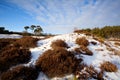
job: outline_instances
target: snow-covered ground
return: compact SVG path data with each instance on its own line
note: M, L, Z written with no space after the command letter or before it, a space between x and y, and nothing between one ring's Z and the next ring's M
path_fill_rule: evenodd
M60 35L53 37L43 40L38 41L38 47L34 48L31 48L30 50L32 53L32 58L30 63L34 64L35 62L41 54L45 51L52 48L50 46L52 42L58 39L64 40L68 45L71 48L68 48L69 51L73 51L75 47L76 48L80 46L76 44L75 41L78 37L86 37L86 38L89 42L93 41L97 43L96 45L91 44L91 42L88 46L88 50L89 48L93 53L93 55L91 56L86 55L82 55L83 61L84 63L88 65L91 65L98 71L102 70L100 68L100 64L104 63L105 61L109 61L114 64L118 67L118 71L116 72L104 72L104 79L109 80L120 80L120 56L118 55L113 55L115 54L114 51L112 51L108 50L108 47L109 46L105 45L107 44L110 45L109 47L111 47L118 50L119 47L114 46L113 43L114 42L110 42L106 41L104 42L107 43L105 44L98 42L100 41L95 40L92 36L87 36L83 34L82 34L73 33L69 34ZM40 73L38 79L36 80L42 80L42 79L46 80L50 80L42 73ZM51 80L65 80L65 77L61 78L54 78ZM66 76L68 79L68 77L72 77L74 76L70 76L73 74Z
M75 50L74 49L79 47L79 45L75 43L75 40L80 37L86 37L86 38L89 42L93 41L97 43L96 45L91 44L91 43L87 46L89 50L90 50L94 53L93 54L92 56L84 55L81 54L80 58L82 55L83 62L89 66L90 65L92 65L98 72L101 71L100 66L100 65L106 61L108 61L116 65L118 69L118 71L116 72L104 72L104 75L103 76L105 80L120 80L120 46L118 45L113 44L116 42L112 41L107 41L106 39L105 43L101 43L93 38L92 36L87 36L83 34L71 33L72 34L67 34L55 36L47 39L41 40L38 41L37 46L38 47L32 48L30 50L32 54L32 58L30 62L24 65L28 65L32 64L34 65L39 56L44 52L49 49L51 49L51 46L50 46L52 42L59 39L63 40L68 44L69 48L66 50L71 51ZM23 36L15 34L10 35L0 34L0 38L20 38ZM72 80L73 77L75 77L71 74L61 78L57 78L57 77L50 79L53 80L66 80L66 78L70 80ZM37 80L50 80L45 74L41 72L39 75ZM116 54L115 52L116 50L118 55L114 55ZM107 48L110 48L114 50L110 50ZM75 57L79 58L79 54L78 56ZM118 43L120 43L119 40ZM38 36L37 38L39 38ZM43 36L42 38L44 38Z
M16 34L0 34L0 38L21 38L23 36Z

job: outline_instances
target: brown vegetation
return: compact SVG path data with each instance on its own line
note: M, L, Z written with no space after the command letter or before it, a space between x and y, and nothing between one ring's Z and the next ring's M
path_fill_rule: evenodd
M49 77L57 77L66 76L64 75L69 74L74 73L79 65L79 63L83 60L81 59L79 60L75 58L75 56L70 52L63 48L58 47L52 50L48 50L43 53L38 59L36 63L36 67L39 69L40 69Z
M100 42L100 43L104 43L104 39L99 37L93 37L93 39L94 39Z
M101 72L99 73L95 70L93 66L81 65L84 67L75 73L77 74L75 74L77 79L80 80L87 80L91 78L93 78L99 80L103 80L103 74Z
M104 71L109 72L116 72L118 70L117 66L108 61L104 62L103 65L102 63L100 68Z
M86 46L82 46L81 44L80 48L76 48L74 49L75 53L87 55L93 55L92 51L90 51Z
M36 43L38 39L37 39L30 37L22 37L24 38L16 39L0 39L0 73L4 72L5 71L11 67L19 64L26 63L30 60L31 56L31 52L29 50L30 47L35 47L36 45Z
M36 47L38 39L30 37L24 37L18 40L14 43L14 46L17 47L27 48Z
M120 46L120 43L116 42L114 44L118 46Z
M89 36L93 35L89 32L91 31L83 30L74 30L74 33L80 33L81 35L81 33Z
M6 46L10 45L18 39L0 39L0 52L1 50L2 49L6 47Z
M13 66L21 63L25 63L29 61L31 57L31 54L29 50L27 49L20 49L13 47L14 48L10 48L7 50L3 51L0 55L0 72L6 71L8 69Z
M92 51L91 51L85 46L81 45L80 48L83 52L83 54L89 55L93 55Z
M77 38L76 40L76 44L81 45L88 46L89 44L88 40L84 37L80 38Z
M32 67L18 66L14 68L5 72L1 75L1 79L0 80L36 80L38 75L38 71L34 68Z
M52 48L61 47L68 47L68 45L62 40L55 40L57 41L53 41L51 45Z

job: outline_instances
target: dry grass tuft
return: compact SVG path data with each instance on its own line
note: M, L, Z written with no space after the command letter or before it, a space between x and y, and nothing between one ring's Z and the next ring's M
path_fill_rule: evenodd
M93 52L89 50L86 46L81 45L80 48L83 52L86 52L82 54L90 55L93 55Z
M114 44L118 46L120 46L120 43L116 42Z
M76 40L76 44L87 46L89 45L89 44L88 40L84 37L80 38L77 38Z
M107 61L105 62L103 64L102 63L100 68L104 71L109 72L116 72L118 70L117 66L113 64L110 62Z
M74 30L74 33L77 33L80 34L78 33L83 34L90 36L93 35L89 32L84 30Z
M75 53L80 54L89 55L93 55L93 52L89 50L86 46L81 45L79 48L75 48L74 51Z
M0 39L0 51L7 46L12 44L18 39Z
M100 42L100 43L104 43L104 39L99 37L93 37L93 39L94 39Z
M79 66L79 64L82 60L81 58L80 60L76 59L76 58L72 53L63 48L58 47L52 50L48 50L43 53L39 58L36 63L36 66L38 70L41 69L47 76L51 78L52 77L58 77L65 76L67 74L71 74L75 72L77 67Z
M31 57L31 54L29 50L27 49L20 49L13 47L14 48L10 48L4 51L0 54L0 72L6 71L8 69L13 66L21 63L25 63L29 61Z
M17 47L20 48L18 47L27 48L36 47L38 39L30 37L24 37L20 39L15 42L13 46Z
M88 79L93 78L99 80L103 80L103 74L102 73L98 73L94 68L95 67L91 66L83 65L83 68L80 70L75 73L77 74L75 74L77 79L80 80L90 80Z
M1 79L0 80L36 80L38 76L38 72L35 68L31 67L19 66L16 67L11 70L9 70L5 72L1 75Z
M53 41L51 45L52 48L60 47L64 47L65 48L66 47L67 49L68 45L62 40L55 40L57 41Z

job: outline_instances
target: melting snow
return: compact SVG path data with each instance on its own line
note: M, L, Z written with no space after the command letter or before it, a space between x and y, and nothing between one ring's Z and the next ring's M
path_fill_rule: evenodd
M58 39L62 39L63 40L67 43L70 48L68 50L70 51L75 50L73 49L79 46L75 43L75 40L79 37L86 37L86 38L89 42L93 41L97 43L96 45L91 44L90 43L88 47L93 53L93 55L91 56L85 55L81 55L83 58L83 62L88 65L92 65L97 71L100 71L100 64L101 64L106 61L108 61L112 62L112 63L117 65L118 69L118 71L116 72L105 72L104 75L104 79L109 80L119 80L120 78L120 56L116 55L115 56L113 51L110 51L108 50L106 45L96 40L94 40L92 36L87 36L83 34L72 33L70 34L60 35L56 36L43 40L38 41L38 47L30 49L32 53L32 56L31 63L32 61L34 65L35 62L41 54L45 51L52 48L50 46L52 42ZM48 78L42 73L40 73L38 79L36 80L48 80ZM65 78L64 76L64 78L54 78L51 80L65 80ZM113 46L112 43L106 41L108 45L109 44L111 46ZM65 77L67 77L72 77L70 76L69 75ZM115 47L113 47L116 49L119 49ZM78 58L80 57L78 56L77 56ZM72 73L71 75L73 76Z
M21 38L23 36L16 34L0 34L0 38Z

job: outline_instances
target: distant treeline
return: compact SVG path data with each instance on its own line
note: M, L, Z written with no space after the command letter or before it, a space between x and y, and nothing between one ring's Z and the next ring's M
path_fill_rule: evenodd
M25 36L31 36L35 34L33 34L25 31L21 32L17 32L6 30L5 27L0 27L0 34L17 34ZM55 36L53 34L47 33L41 33L40 37L41 36Z
M0 34L10 33L9 32L9 30L5 30L5 28L4 27L0 27Z
M99 37L106 38L120 38L120 26L106 26L102 28L95 27L97 28L90 29L90 28L80 30L76 30L73 32L85 32L93 34Z
M0 34L18 34L23 35L23 33L21 32L16 32L10 31L5 29L5 27L0 27ZM29 34L29 33L28 32L28 34Z

